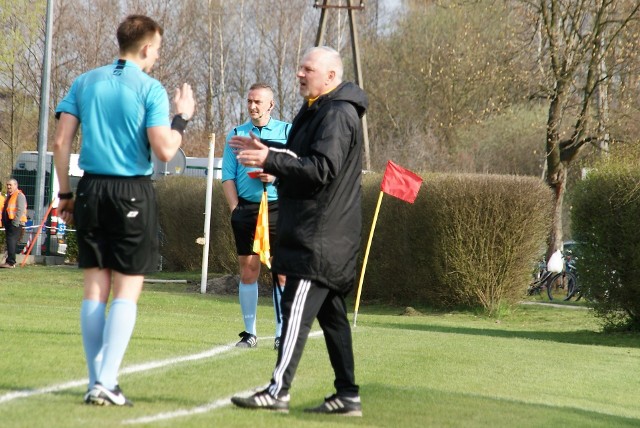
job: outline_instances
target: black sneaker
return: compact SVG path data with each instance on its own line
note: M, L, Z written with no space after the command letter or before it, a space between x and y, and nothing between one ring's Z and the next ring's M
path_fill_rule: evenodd
M248 348L253 348L257 346L257 336L252 334L245 331L244 331L239 334L239 337L241 337L240 341L236 343L235 347Z
M122 406L133 406L133 403L124 396L118 384L112 391L106 388L97 381L94 386L88 394L88 399L91 404L103 406L111 405Z
M262 409L285 413L289 413L289 395L281 398L277 398L270 394L267 389L256 393L248 397L241 397L235 396L230 399L232 403L239 407L253 409Z
M280 346L280 337L276 337L274 341L274 350L278 350L278 349Z
M304 411L309 413L330 414L338 414L344 416L355 416L362 417L362 411L360 397L341 397L336 394L334 394L324 399L324 403L317 407L305 409Z

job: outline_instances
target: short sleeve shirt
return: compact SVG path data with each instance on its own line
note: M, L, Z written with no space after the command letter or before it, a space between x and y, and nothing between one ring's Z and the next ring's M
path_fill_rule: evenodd
M160 82L146 74L138 65L130 61L116 60L112 64L92 70L78 77L73 83L68 93L57 107L56 114L64 112L74 115L79 120L82 130L82 143L79 160L79 167L88 173L118 176L144 176L152 174L151 150L147 134L147 128L158 126L169 126L169 99L166 91Z
M223 155L222 172L222 181L233 180L235 181L237 192L239 197L252 202L259 203L263 192L263 184L261 180L250 178L247 173L251 171L260 170L259 168L245 167L237 161L236 155L227 143L234 135L249 136L251 132L262 139L285 145L291 125L288 123L271 118L267 124L261 130L255 126L249 121L233 129L227 136ZM267 183L266 187L269 201L273 201L277 200L277 191L273 183Z

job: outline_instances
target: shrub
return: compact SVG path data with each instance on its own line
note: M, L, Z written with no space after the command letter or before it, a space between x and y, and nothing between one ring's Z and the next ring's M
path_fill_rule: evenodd
M499 309L500 305L513 303L520 299L530 279L531 267L543 248L551 219L551 192L541 180L529 177L486 175L427 175L414 206L390 197L385 197L379 216L367 269L366 296L405 304L425 303L438 307L452 307L459 306L482 307L491 313ZM381 176L368 175L365 181L365 225L373 216L373 201Z
M206 193L206 179L192 177L179 176L156 181L160 219L163 264L163 268L180 271L197 269L202 266L203 246L196 243L196 239L204 236L205 207ZM229 212L220 181L214 180L211 215L209 257L209 269L215 273L234 272L238 269L235 246L229 220Z
M543 249L551 218L551 192L541 180L529 177L485 175L426 175L424 184L414 205L389 196L384 197L370 251L362 299L415 305L419 304L440 307L466 306L483 308L492 313L501 306L519 300L530 281L531 268ZM194 242L203 234L206 181L198 178L174 177L157 181L160 218L164 240L161 252L165 260L165 267L170 270L190 270L201 266L202 247ZM215 181L211 222L211 244L209 256L209 270L219 273L236 273L238 268L234 241L229 221L229 214L220 183ZM362 262L380 189L381 174L366 174L363 180L363 233L361 257ZM264 269L261 281L268 282L268 271Z
M0 233L0 257L6 250L6 235L3 229Z
M68 230L65 234L65 241L67 245L65 256L65 260L73 263L77 262L78 252L77 236L74 230Z
M640 330L640 229L637 224L640 213L640 171L637 156L629 157L624 153L618 158L600 163L595 170L589 173L586 178L575 186L571 194L572 204L572 221L573 235L579 246L578 270L580 274L579 280L584 293L589 299L597 314L608 328L625 328L633 330Z

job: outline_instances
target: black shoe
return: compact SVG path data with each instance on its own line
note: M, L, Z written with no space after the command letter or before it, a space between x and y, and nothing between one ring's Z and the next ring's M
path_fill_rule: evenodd
M248 348L253 348L257 346L257 336L254 335L245 331L244 331L239 334L239 337L241 337L240 341L236 343L235 347Z
M239 407L253 409L262 409L285 413L289 413L289 395L281 398L277 398L270 394L267 389L256 393L248 397L241 397L235 396L230 399L232 403Z
M97 381L94 386L88 394L88 399L91 404L103 406L111 405L122 406L133 406L133 403L124 396L118 384L112 391L106 388Z
M276 337L274 341L274 350L278 350L278 349L280 346L280 337Z
M305 409L304 411L309 413L330 414L336 414L344 416L355 416L362 417L362 411L360 397L343 397L333 394L325 399L324 403L317 407Z

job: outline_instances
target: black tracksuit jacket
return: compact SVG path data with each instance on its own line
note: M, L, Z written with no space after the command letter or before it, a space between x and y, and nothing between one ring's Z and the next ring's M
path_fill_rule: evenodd
M320 97L309 107L306 101L295 118L285 148L271 147L264 166L264 171L276 176L279 199L279 208L273 264L274 271L288 276L313 280L324 286L345 294L350 291L354 283L362 229L361 185L363 133L361 119L368 105L367 95L356 85L349 82L343 82L336 89Z

